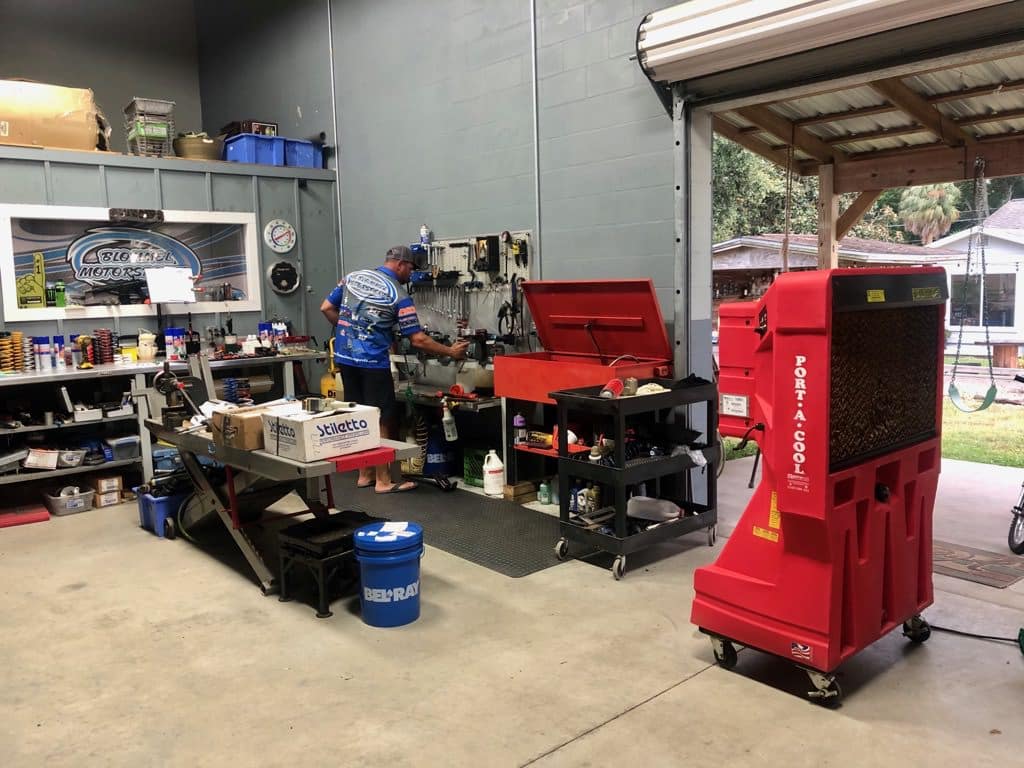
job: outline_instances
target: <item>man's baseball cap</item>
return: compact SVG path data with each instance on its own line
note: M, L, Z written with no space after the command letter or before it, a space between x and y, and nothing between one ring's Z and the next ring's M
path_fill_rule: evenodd
M418 269L424 264L426 255L425 250L420 244L415 244L412 248L403 245L391 247L386 254L386 259L408 262L412 264Z

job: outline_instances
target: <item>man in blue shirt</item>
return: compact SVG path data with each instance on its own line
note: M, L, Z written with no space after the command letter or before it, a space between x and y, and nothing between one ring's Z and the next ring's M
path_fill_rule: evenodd
M413 346L430 354L463 359L469 342L461 341L450 347L436 342L421 329L413 301L404 287L417 267L416 257L407 246L395 246L387 252L384 265L374 269L358 270L347 275L322 303L321 310L335 328L334 358L341 370L345 399L380 409L382 437L391 438L397 436L397 404L390 367L390 352L395 327L408 338ZM418 486L412 482L392 482L390 466L386 464L359 470L358 487L375 487L377 493L394 493L414 490Z

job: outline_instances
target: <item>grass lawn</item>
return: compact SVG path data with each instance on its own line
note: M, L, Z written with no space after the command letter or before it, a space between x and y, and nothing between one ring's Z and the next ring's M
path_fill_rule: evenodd
M947 458L1016 467L1024 467L1024 406L995 403L988 409L977 413L965 414L954 407L947 397L943 406L943 456Z
M953 459L1015 467L1024 467L1024 406L995 403L987 410L976 413L966 414L956 409L946 396L943 407L943 457ZM727 460L753 455L757 446L752 439L743 452L736 451L737 439L726 438Z

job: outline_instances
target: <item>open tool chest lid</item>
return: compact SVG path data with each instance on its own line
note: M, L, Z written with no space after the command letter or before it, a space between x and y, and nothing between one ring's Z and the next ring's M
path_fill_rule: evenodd
M594 356L610 359L628 354L643 359L670 360L672 355L661 311L652 279L623 279L619 280L524 281L521 285L542 345L548 352Z

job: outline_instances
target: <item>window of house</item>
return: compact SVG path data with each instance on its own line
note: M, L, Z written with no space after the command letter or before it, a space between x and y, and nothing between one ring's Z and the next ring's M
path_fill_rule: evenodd
M951 280L951 297L950 324L956 326L963 324L969 326L980 326L981 292L981 283L979 275L952 275Z
M983 297L985 318L988 325L998 327L1012 327L1014 323L1014 311L1016 275L1012 274L985 275Z

